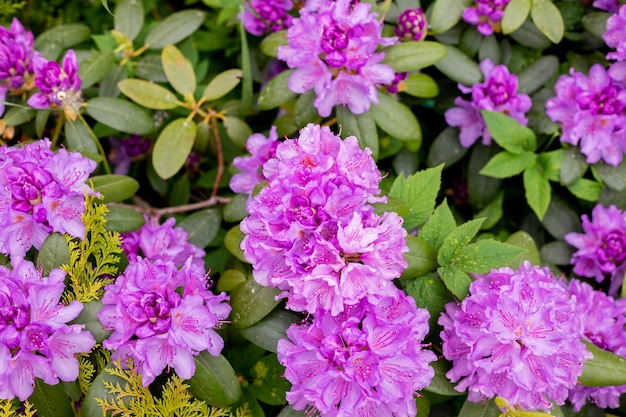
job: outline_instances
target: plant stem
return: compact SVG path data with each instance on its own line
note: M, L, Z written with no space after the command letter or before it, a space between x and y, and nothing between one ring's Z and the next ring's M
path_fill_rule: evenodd
M211 198L217 197L219 186L223 175L224 169L224 161L221 142L219 134L218 125L216 119L211 119L211 128L212 128L216 143L217 160L218 164L217 170L216 177L211 195Z
M157 218L161 216L198 210L200 209L213 207L226 204L232 199L228 197L212 196L206 200L195 203L171 207L157 208L152 207L140 197L134 196L133 199L137 204L133 205L121 203L109 203L113 206L128 208L140 213L149 215L149 216Z

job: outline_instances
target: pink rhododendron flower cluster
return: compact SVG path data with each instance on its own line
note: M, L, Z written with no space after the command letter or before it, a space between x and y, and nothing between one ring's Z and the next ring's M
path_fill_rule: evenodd
M572 256L571 262L574 266L574 273L582 277L594 278L598 282L603 282L605 278L609 277L611 282L609 290L610 295L616 295L622 283L626 268L626 219L626 214L614 206L606 208L599 204L593 208L591 221L586 214L581 216L583 233L569 233L565 235L565 241L578 249Z
M190 256L181 269L170 260L150 260L139 257L130 262L123 274L117 277L115 283L108 285L102 301L104 305L97 315L104 327L115 331L103 343L103 347L113 351L112 360L131 358L141 376L144 386L149 385L167 367L172 367L180 378L189 379L195 374L194 356L205 350L216 357L221 351L225 343L214 329L230 314L231 307L223 301L229 298L224 292L216 296L208 290L208 277L204 269L193 263Z
M626 356L626 299L614 299L603 292L595 290L588 284L574 279L569 282L568 292L576 297L576 313L584 322L584 337L599 347L612 352L621 356ZM569 391L569 400L574 406L575 411L579 411L589 400L601 408L618 408L620 404L620 395L626 392L626 385L617 386L595 387L577 386Z
M167 219L163 224L159 224L157 219L151 219L146 216L146 223L139 229L132 232L122 234L122 248L128 259L132 261L140 257L146 258L150 260L169 260L179 267L184 265L190 256L193 263L204 268L204 261L205 251L199 248L188 241L188 232L184 229L180 227L175 227L176 219L172 218Z
M510 73L506 65L496 65L489 59L485 59L479 64L484 76L484 82L475 84L470 88L458 83L458 88L464 93L471 94L471 102L459 97L455 98L455 104L459 107L453 107L445 112L445 118L448 125L460 128L460 141L463 147L469 147L482 137L482 144L487 145L491 144L492 138L479 111L484 110L502 112L515 119L521 124L526 125L528 121L526 115L532 104L530 97L526 94L518 93L518 80L516 75Z
M504 11L510 0L476 0L476 5L467 8L463 11L462 16L463 20L468 23L477 27L478 32L485 36L489 36L493 34L495 29L498 33L499 31L500 23L504 14Z
M34 391L35 378L40 378L45 384L54 385L60 380L69 382L78 379L79 366L75 353L89 352L95 344L95 340L90 332L83 330L84 325L66 324L77 317L84 306L76 300L66 306L61 301L61 296L65 288L64 282L65 274L61 269L53 269L47 277L43 277L41 272L29 261L18 258L13 260L13 270L0 265L0 382L0 399L12 400L15 396L24 402Z
M434 375L434 370L428 364L436 359L434 352L423 350L422 340L428 332L428 313L425 309L417 308L413 299L397 290L394 295L383 297L375 304L364 299L334 317L329 311L319 311L310 324L293 325L286 331L291 341L281 339L278 344L278 359L286 367L285 376L293 385L286 398L297 411L312 406L324 416L412 416L416 415L415 392L429 385Z
M53 232L67 233L83 240L85 227L81 217L85 209L84 204L85 193L94 193L85 183L89 175L96 168L96 163L78 153L61 149L55 154L51 149L51 142L45 139L22 146L0 146L0 252L15 257L23 257L32 246L39 250L48 235Z
M606 27L606 31L603 36L606 43L609 47L616 49L616 51L607 54L607 59L622 61L626 61L626 4L620 7L619 11L614 14L607 20Z
M289 89L297 93L303 93L313 88L317 96L314 104L321 116L326 117L330 115L335 105L347 106L353 114L360 114L369 110L371 103L378 103L378 94L376 86L380 84L389 84L393 81L395 73L391 67L380 63L384 57L384 53L376 51L378 47L395 44L397 38L382 38L382 24L376 13L371 13L371 5L366 3L353 3L349 0L338 0L334 2L328 2L318 9L308 5L300 11L300 17L293 20L293 25L288 29L287 36L289 44L278 48L278 58L287 62L288 67L296 69L289 78Z
M560 141L580 146L581 151L586 157L587 163L595 163L603 159L607 164L616 166L621 162L626 151L626 88L621 83L616 81L606 69L599 64L595 64L590 68L588 76L570 69L570 76L564 75L560 76L555 86L556 97L552 97L546 101L546 112L550 119L561 124L562 134Z
M301 130L298 139L289 139L279 144L276 150L276 157L267 161L262 170L269 184L250 202L248 209L250 216L242 221L241 230L246 236L240 246L253 266L253 277L262 285L278 287L286 291L281 295L288 297L287 306L293 310L314 313L321 308L338 315L346 304L357 304L362 297L378 295L392 295L396 289L392 280L399 277L406 265L403 255L408 249L404 240L406 232L402 225L402 218L394 213L374 214L372 203L385 200L378 195L381 176L368 150L361 150L354 136L343 140L327 128L311 124Z
M260 36L270 32L275 32L291 26L292 17L287 12L293 8L292 0L250 0L245 7L241 17L242 22L246 30L253 35Z
M245 193L251 195L257 185L265 181L265 177L262 172L262 166L268 160L275 157L277 148L279 143L276 127L272 126L268 136L258 133L251 135L246 142L246 147L251 156L241 156L234 158L233 165L241 171L233 175L230 181L230 188L237 193Z
M618 13L618 10L620 6L620 1L618 0L594 0L593 4L592 5L596 8L606 11L610 13Z
M576 386L578 376L582 374L584 360L592 358L581 341L584 329L582 320L576 313L576 299L570 296L563 284L555 279L547 268L534 267L527 261L516 270L505 267L477 277L470 286L470 294L461 303L455 302L448 303L438 322L443 328L442 335L444 356L454 364L446 376L453 382L459 381L455 389L459 391L468 391L468 400L476 402L499 396L512 405L518 405L527 410L546 410L552 407L552 402L561 405L567 398L570 389Z

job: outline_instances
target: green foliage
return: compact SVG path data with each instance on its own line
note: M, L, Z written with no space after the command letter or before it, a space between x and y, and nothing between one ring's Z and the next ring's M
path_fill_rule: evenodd
M19 411L20 403L14 401L8 400L0 400L0 417L37 417L36 411L33 406L28 400L21 404L24 408L21 412Z
M409 212L404 217L404 227L410 230L418 226L428 218L434 209L435 204L435 200L439 191L441 174L444 165L441 165L435 168L430 168L416 173L410 176L406 179L402 176L397 177L392 186L388 196L397 198L405 202L409 208Z
M26 1L2 0L0 2L0 15L4 18L17 14L26 4Z

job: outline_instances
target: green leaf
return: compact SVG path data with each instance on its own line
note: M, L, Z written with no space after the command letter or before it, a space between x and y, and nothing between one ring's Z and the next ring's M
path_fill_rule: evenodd
M188 216L176 225L181 227L187 231L188 235L188 241L192 244L200 248L205 248L217 235L221 225L222 216L219 209L213 208L209 208L203 210L197 211Z
M86 110L89 115L97 121L114 129L129 133L144 135L148 134L154 129L154 123L152 118L149 113L137 105L121 99L110 97L95 97L86 102Z
M153 28L147 36L145 42L151 49L156 50L160 49L169 44L175 44L183 40L195 32L202 24L205 18L206 13L200 10L194 9L188 9L173 13L157 24Z
M285 372L285 367L278 362L276 355L266 355L257 362L251 370L251 375L253 378L251 385L251 390L258 399L267 404L274 405L283 405L286 403L285 394L291 387L291 383L283 376Z
M10 107L3 116L2 118L7 126L17 126L22 124L32 119L36 114L37 110L29 107Z
M454 26L460 21L463 11L472 4L472 0L438 0L434 2L431 15L428 22L433 33L436 34L446 32Z
M512 234L507 238L506 243L520 248L525 250L525 252L520 254L517 259L513 260L507 265L513 269L517 269L526 259L533 265L542 265L542 259L540 256L536 243L530 234L521 230Z
M549 206L542 221L542 223L545 228L554 238L563 240L566 234L572 232L582 232L581 225L580 214L572 208L570 204L562 198L556 195L549 201Z
M208 101L215 100L224 96L234 89L241 81L243 74L241 70L233 68L220 73L211 80L203 92L203 97Z
M161 62L161 56L156 54L151 54L142 57L134 62L134 69L135 75L144 79L155 82L166 82L168 81L163 69Z
M286 330L291 324L300 323L301 319L298 315L292 312L276 309L271 312L263 319L259 322L249 327L239 330L240 334L245 338L256 345L268 351L277 353L277 344L280 339L287 339Z
M443 165L417 172L406 179L402 176L397 177L392 186L389 192L389 196L401 199L409 206L409 213L405 216L404 223L404 227L409 230L416 227L427 219L431 214L435 205L435 201L440 187L442 169Z
M560 175L561 166L563 161L564 156L564 152L561 148L557 150L548 152L544 152L537 155L537 162L543 171L545 176L550 180L555 181L559 181Z
M446 127L434 140L429 149L427 159L427 166L431 167L439 165L443 163L445 164L444 168L448 168L465 156L469 149L461 145L459 138L459 130L453 127Z
M277 75L269 81L259 94L258 103L260 110L269 110L277 107L289 100L296 97L296 93L291 91L288 86L288 80L294 70L286 70Z
M583 28L593 36L598 39L602 39L603 41L603 36L606 31L606 26L608 18L612 16L612 13L596 11L587 14L583 16L582 20L582 24Z
M279 302L276 298L281 291L277 288L262 286L256 282L253 278L249 277L246 282L233 289L230 301L232 308L230 319L235 327L242 329L249 327L259 322L265 317L277 306Z
M410 72L430 66L442 60L447 54L446 46L440 43L432 41L409 41L396 44L390 47L385 50L385 59L380 63L389 65L397 72Z
M481 230L486 230L490 229L498 223L502 217L504 213L502 208L504 197L504 192L500 191L492 201L485 207L477 213L474 217L479 218L485 218L485 220L481 226Z
M524 171L523 179L526 199L531 208L540 220L542 219L550 203L551 195L550 183L538 166L533 166Z
M223 210L224 221L230 223L234 223L239 222L248 216L247 204L249 197L247 194L235 194L231 199L224 207Z
M80 23L65 24L57 25L41 33L36 39L34 45L34 49L41 53L48 60L56 61L60 56L62 51L73 46L88 40L91 34L91 29L87 25Z
M268 56L275 58L277 57L278 50L279 46L285 46L289 44L288 40L286 36L288 30L282 30L275 32L271 33L264 38L259 47L262 53Z
M139 79L124 79L117 84L120 91L129 98L140 105L150 109L161 110L166 110L178 107L178 99L175 94L166 88L152 82Z
M239 285L243 284L246 280L246 275L239 270L235 269L228 269L221 274L217 283L216 288L218 292L223 292L221 291L229 292Z
M65 143L68 150L79 152L84 155L88 155L95 160L101 160L97 145L92 135L88 129L84 123L78 123L70 120L66 120L64 128L65 134Z
M502 412L495 404L493 399L490 399L486 401L476 402L471 402L468 400L466 400L461 409L459 413L458 417L497 417L501 416Z
M439 250L437 258L438 263L443 266L448 265L455 261L461 254L466 245L472 240L479 230L484 219L475 219L466 222L457 227L446 236L440 249Z
M398 140L410 142L417 142L421 145L422 135L420 126L413 112L405 105L401 103L386 93L379 92L378 95L379 104L372 104L369 112L372 116L376 124L383 130Z
M335 109L338 121L338 124L341 128L341 135L344 139L349 136L354 136L358 139L359 144L362 149L369 148L372 152L372 157L377 161L379 152L379 140L378 133L374 119L370 111L356 115L346 108L342 106L336 106Z
M42 137L45 129L48 122L51 111L49 110L38 110L35 119L35 131L36 137Z
M435 271L439 265L437 262L437 251L425 240L417 236L408 235L406 241L406 243L409 249L409 252L404 253L404 257L407 262L407 267L403 272L401 278L414 278L423 276L430 272Z
M316 98L316 92L312 89L300 95L296 100L294 111L294 117L295 123L299 126L304 126L312 121L314 121L319 118L318 112L313 103ZM342 107L343 112L351 113L346 109ZM337 107L337 116L339 120L339 107ZM343 126L341 120L338 121L339 126Z
M216 356L212 356L206 349L193 358L196 366L196 370L193 377L185 382L190 386L189 390L192 395L198 399L214 407L224 407L237 401L241 395L241 388L236 374L228 360L222 355Z
M594 165L594 167L599 176L606 185L616 191L623 191L626 187L626 162L621 163L617 166L613 166L600 161Z
M237 225L230 229L226 234L224 243L229 252L233 255L238 259L246 263L249 263L245 257L242 249L240 249L240 244L245 236L241 231L239 225Z
M468 274L461 269L455 266L447 266L443 267L440 267L437 271L445 285L459 301L463 300L468 294L470 285L472 280Z
M444 200L435 210L432 215L420 230L419 236L427 242L437 250L439 250L448 235L457 228L456 222L446 200Z
M445 286L442 280L431 273L424 276L406 281L405 286L405 291L415 299L417 305L428 310L430 314L429 325L429 329L436 329L438 319L446 304L452 300L452 296Z
M484 110L480 110L488 129L496 143L508 151L515 154L521 154L525 152L535 152L537 145L536 138L534 132L530 129L522 125L517 121L511 117L499 112L495 112Z
M626 384L626 358L605 350L601 349L590 342L583 340L588 351L593 354L593 359L588 360L584 363L583 374L578 378L578 382L585 386L605 386L622 385Z
M223 122L223 124L229 137L233 143L244 149L248 139L253 133L253 132L249 125L243 120L239 118L232 116L228 116Z
M105 76L115 64L114 56L113 52L96 52L88 58L80 63L79 75L82 81L82 89L85 89L102 80Z
M471 86L476 83L482 81L483 76L479 66L459 49L451 45L446 45L448 53L444 59L435 64L435 67L445 75L452 80L467 86Z
M599 200L603 190L603 185L595 181L583 178L580 178L575 182L566 186L572 194L581 199L593 202L595 202Z
M522 71L518 76L518 93L532 94L545 85L548 81L552 79L559 69L559 62L557 57L553 55L547 55L540 58Z
M585 158L577 147L570 147L564 150L563 163L561 164L560 175L559 179L561 184L567 186L574 183L583 176L587 169L588 165L585 160Z
M563 241L552 241L542 246L540 252L541 260L546 263L557 265L569 265L573 255L576 249L570 245ZM542 263L538 263L535 265L539 265Z
M455 390L453 385L445 375L450 369L449 363L444 359L440 359L429 364L434 368L435 374L429 386L424 388L424 390L430 392L445 396L460 396L465 394Z
M407 79L403 81L405 87L402 92L415 97L422 98L435 98L439 93L439 88L437 82L429 75L422 73L413 73L408 75Z
M520 154L516 154L506 151L502 151L494 156L480 172L481 175L485 175L497 178L508 178L519 174L536 163L536 155L531 152L524 152Z
M374 203L374 212L379 215L381 215L386 212L394 212L404 218L408 214L409 208L407 204L403 201L397 198L392 197L388 197L386 203Z
M478 51L478 60L481 62L486 59L490 59L494 64L499 64L501 59L501 49L496 36L492 34L492 35L483 38L480 47Z
M116 369L115 364L109 362L105 367L96 377L88 391L82 404L82 415L85 417L102 417L105 415L102 408L100 406L95 400L97 398L106 401L118 401L118 395L110 392L104 385L105 381L115 385L119 384L123 388L129 383L120 377L112 375L106 370L111 369L109 370ZM124 398L123 401L128 402L131 398ZM74 412L72 411L68 416L74 415Z
M509 4L505 8L501 23L502 34L508 35L518 29L526 20L530 11L531 5L531 0L511 0Z
M36 265L41 268L44 276L49 276L50 271L55 268L58 268L65 264L69 264L70 260L69 249L68 243L63 235L59 233L51 233L44 241L36 256Z
M122 0L115 6L114 25L115 30L127 36L130 41L134 40L140 32L144 22L144 10L142 1L138 0Z
M28 400L34 407L37 411L37 416L54 417L65 417L74 415L74 411L71 405L70 400L61 384L49 385L38 378L36 378L33 392Z
M458 256L454 258L454 265L466 272L482 274L488 273L491 269L506 266L512 262L527 251L518 247L490 239L484 239L468 245L463 248Z
M535 50L544 50L552 45L551 41L542 33L537 28L530 20L526 20L520 28L510 34L509 36L522 45Z
M562 40L564 33L564 26L563 19L559 10L551 0L532 0L531 17L537 28L541 32L551 41L557 45Z
M97 343L102 343L102 341L108 338L114 331L110 329L105 329L103 325L98 318L97 315L103 307L103 304L101 300L95 300L83 304L83 308L79 315L75 319L71 321L71 324L77 324L84 325L86 330L92 334Z
M168 81L177 92L184 96L186 100L189 95L193 96L196 86L196 79L194 70L191 63L176 46L167 44L163 48L161 58L162 66Z
M116 231L120 233L130 232L138 229L145 224L145 219L143 215L134 210L128 208L115 206L109 206L106 216L106 223L105 228L109 231Z
M186 120L186 118L179 118L168 124L159 135L153 149L152 160L156 172L162 179L167 179L175 175L185 163L192 149L196 133L196 126L195 122Z
M240 110L242 115L247 115L252 104L253 96L253 81L251 57L250 51L247 39L247 33L242 22L240 22L238 26L241 45L241 55L242 83L242 88L241 105Z
M122 201L127 199L133 196L139 188L139 182L133 178L123 175L108 174L110 175L104 175L94 176L89 179L92 181L94 190L100 193L104 197L99 201L103 204Z
M470 157L467 176L467 180L469 200L470 204L479 209L486 207L495 197L500 189L501 180L483 175L479 173L493 156L501 149L495 144L491 146L474 146Z

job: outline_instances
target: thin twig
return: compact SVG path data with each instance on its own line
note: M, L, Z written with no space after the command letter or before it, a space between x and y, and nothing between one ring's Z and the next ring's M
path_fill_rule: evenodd
M211 121L211 125L215 139L216 143L217 161L218 163L216 177L211 195L211 198L217 197L218 190L220 185L224 170L224 160L218 126L216 118Z
M160 208L151 207L149 204L140 198L135 196L133 200L138 204L111 203L108 205L131 209L137 212L148 215L148 216L158 218L165 215L188 212L206 208L214 207L220 205L224 205L230 202L231 198L227 197L213 196L206 200L195 203L177 206Z

